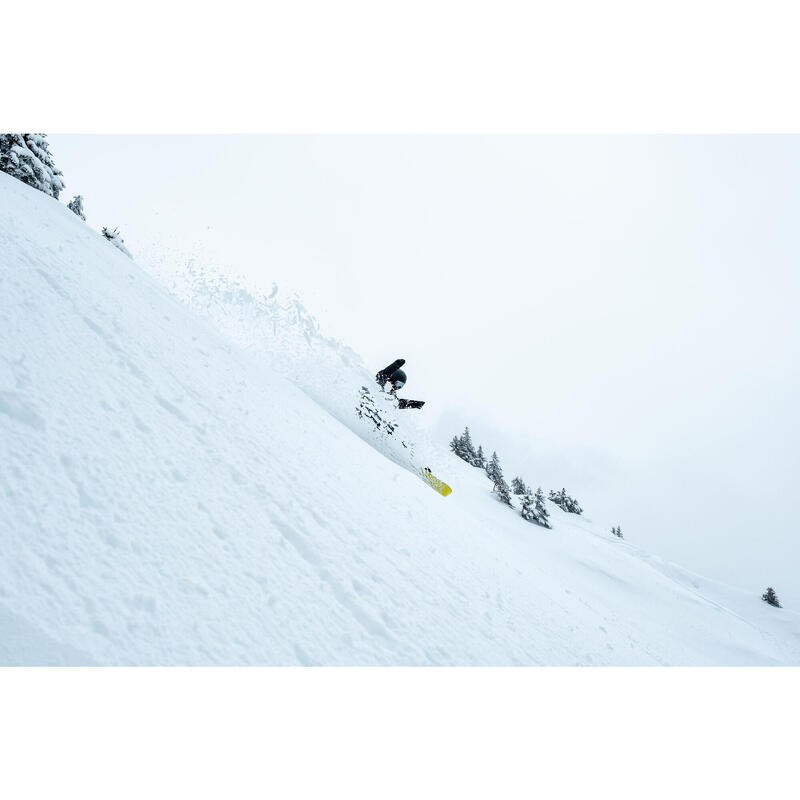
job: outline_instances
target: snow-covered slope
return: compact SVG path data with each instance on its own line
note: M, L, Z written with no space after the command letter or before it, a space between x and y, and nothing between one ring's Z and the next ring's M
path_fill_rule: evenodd
M770 609L753 590L745 592L689 574L605 533L611 524L552 510L554 530L538 529L495 501L483 475L427 440L407 416L399 419L416 450L405 466L425 462L454 487L452 496L441 498L403 465L404 451L384 451L354 417L354 398L371 373L348 348L324 339L297 302L257 301L223 286L215 299L190 292L191 308L177 299L58 202L0 173L0 664L800 664L800 619L791 609Z

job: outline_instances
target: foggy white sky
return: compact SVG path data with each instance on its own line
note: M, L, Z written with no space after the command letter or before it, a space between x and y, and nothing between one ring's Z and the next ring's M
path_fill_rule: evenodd
M406 396L428 400L425 414L444 441L469 423L476 440L499 453L508 478L516 474L545 489L565 485L593 518L620 525L629 540L697 571L761 592L769 582L786 601L800 602L798 537L793 508L800 471L798 424L798 200L800 141L797 137L482 137L50 136L51 150L68 183L63 197L83 193L88 224L119 226L135 259L168 245L259 286L298 292L325 332L344 340L376 370L398 356L408 359Z

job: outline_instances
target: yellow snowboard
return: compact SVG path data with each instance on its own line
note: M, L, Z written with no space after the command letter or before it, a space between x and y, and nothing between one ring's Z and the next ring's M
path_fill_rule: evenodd
M444 496L449 495L452 491L451 487L433 475L427 467L419 470L424 481L430 485L435 490Z

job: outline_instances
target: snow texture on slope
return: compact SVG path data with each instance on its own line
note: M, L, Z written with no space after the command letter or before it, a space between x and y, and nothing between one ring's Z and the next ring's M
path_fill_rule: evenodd
M552 532L530 525L495 500L483 475L425 439L410 418L398 418L417 450L412 459L366 432L353 413L359 387L373 376L350 350L324 338L298 301L254 300L221 283L218 295L179 292L184 304L55 200L0 174L0 642L0 664L800 664L800 624L794 611L770 609L758 596L694 576L604 532L611 525L551 509ZM431 458L433 470L455 488L447 499L430 490L412 471L416 460Z

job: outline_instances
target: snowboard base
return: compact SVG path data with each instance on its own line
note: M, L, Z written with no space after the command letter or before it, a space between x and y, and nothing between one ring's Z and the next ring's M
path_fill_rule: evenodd
M422 468L419 472L425 482L429 484L433 489L441 494L441 495L446 496L452 493L452 488L432 474L428 468Z

